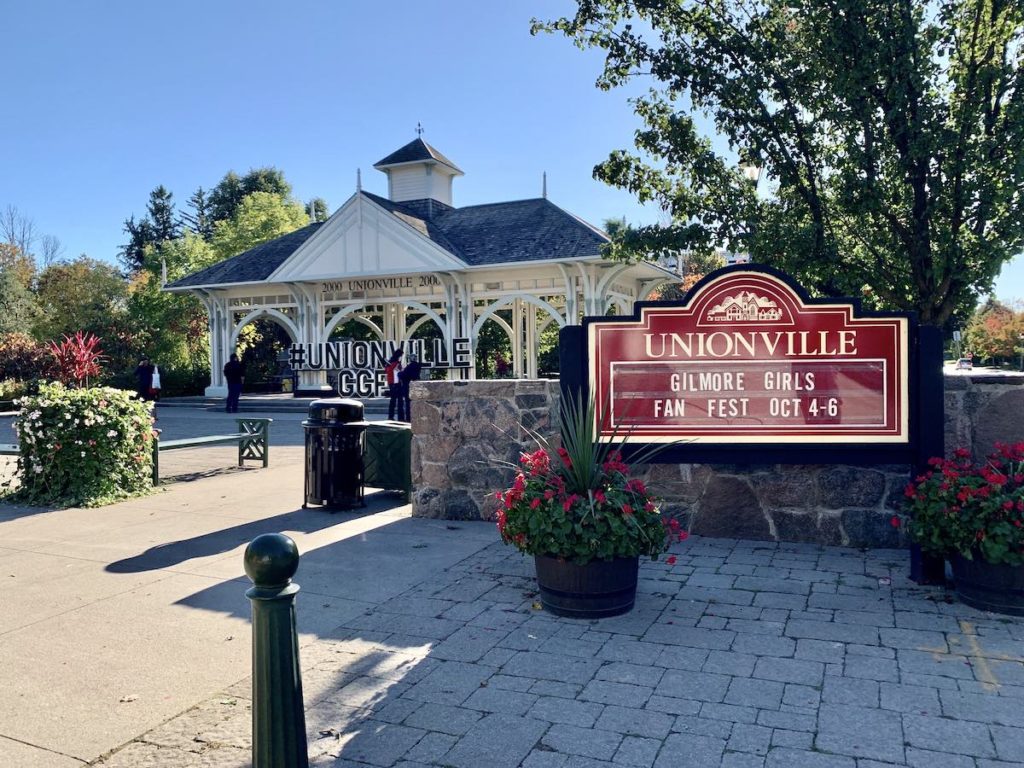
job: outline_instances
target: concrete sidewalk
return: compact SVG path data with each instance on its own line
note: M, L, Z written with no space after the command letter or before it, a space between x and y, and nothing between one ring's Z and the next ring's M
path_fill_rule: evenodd
M242 562L243 547L260 532L282 531L295 538L304 556L297 577L303 588L299 621L303 644L325 637L342 621L385 602L494 542L491 526L410 520L409 510L384 493L369 497L364 513L336 513L299 509L302 493L301 449L281 449L270 470L252 469L170 486L156 495L98 509L47 510L0 505L0 577L4 588L0 633L0 767L79 766L96 759L246 677L250 669L250 611ZM208 453L198 463L211 464Z

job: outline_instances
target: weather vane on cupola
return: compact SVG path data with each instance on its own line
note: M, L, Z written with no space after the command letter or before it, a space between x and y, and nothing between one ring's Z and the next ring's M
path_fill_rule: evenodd
M420 136L422 135L424 130L422 126L421 122L418 121L416 129L417 135Z

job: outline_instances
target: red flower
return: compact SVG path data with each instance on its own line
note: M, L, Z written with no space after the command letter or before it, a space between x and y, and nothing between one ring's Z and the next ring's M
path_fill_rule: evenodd
M593 496L594 500L600 503L604 503L608 500L601 489L594 491Z
M540 506L541 502L540 498L534 497L529 505L531 509L536 509Z
M893 528L900 528L901 524L900 518L895 515L890 518L890 523Z
M634 514L633 508L628 504L623 504L621 508L624 516L630 516Z
M676 564L677 560L676 556L672 555L666 558L666 564L671 565L669 566Z
M626 485L627 490L642 495L646 495L646 488L644 484L640 479L635 478L629 480Z

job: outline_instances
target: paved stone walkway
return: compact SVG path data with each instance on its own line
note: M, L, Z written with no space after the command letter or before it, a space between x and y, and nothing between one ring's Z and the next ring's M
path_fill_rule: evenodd
M644 563L637 609L624 617L590 622L555 618L538 609L531 561L498 543L373 609L355 615L301 649L311 765L485 768L596 768L600 766L763 768L992 768L1024 765L1024 621L982 613L962 606L938 588L920 588L907 580L906 553L694 538L677 548L677 564ZM250 729L249 680L241 682L96 763L107 768L247 767ZM299 612L318 610L300 595Z

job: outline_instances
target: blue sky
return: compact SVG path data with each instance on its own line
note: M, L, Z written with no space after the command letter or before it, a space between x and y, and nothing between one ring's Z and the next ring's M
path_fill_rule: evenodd
M562 37L528 35L532 16L550 17L573 6L570 2L447 0L441 2L316 0L294 3L225 0L158 3L118 0L84 3L33 0L6 4L0 64L9 76L0 103L0 207L13 204L43 232L61 238L67 254L115 260L126 216L143 214L149 190L164 183L181 206L197 186L212 187L226 172L273 164L284 171L299 198L325 197L333 210L354 192L356 168L362 168L364 188L386 195L385 179L371 165L415 137L416 122L424 124L424 137L466 171L455 183L456 206L540 196L542 172L547 171L550 199L594 224L623 215L632 222L656 222L658 211L641 208L630 195L592 180L591 169L613 149L629 147L637 124L622 90L602 93L592 85L602 63L598 53L579 51ZM1024 298L1024 257L1005 269L995 292L1003 299Z

